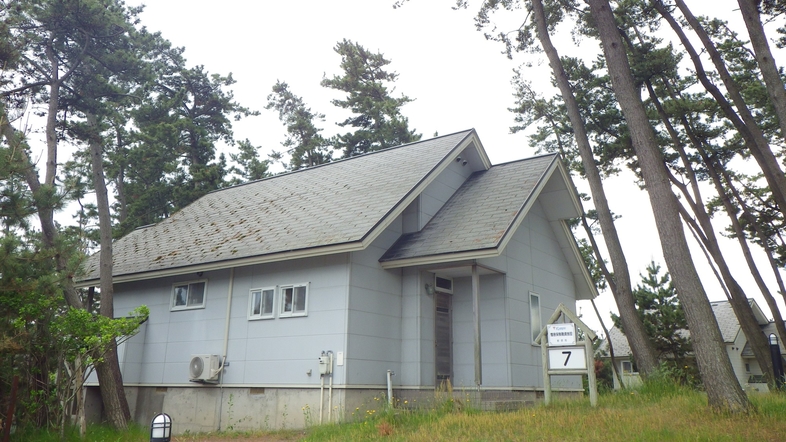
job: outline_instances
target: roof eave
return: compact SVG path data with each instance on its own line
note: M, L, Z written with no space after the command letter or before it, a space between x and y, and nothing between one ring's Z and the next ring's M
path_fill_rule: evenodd
M242 258L163 269L129 274L117 275L113 277L113 283L122 283L181 275L191 273L220 270L243 266L254 265L282 261L358 251L365 249L369 245L364 241L356 241L328 246L323 246ZM97 285L100 280L95 278L79 281L75 284L76 288L88 287Z
M440 264L442 263L498 257L501 249L495 247L483 249L424 256L379 262L383 269L391 269L415 266Z

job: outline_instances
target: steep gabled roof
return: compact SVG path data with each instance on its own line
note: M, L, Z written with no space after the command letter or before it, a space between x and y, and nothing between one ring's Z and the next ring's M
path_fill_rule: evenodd
M430 257L441 260L447 255L488 250L495 254L508 233L515 229L516 221L524 214L524 208L535 194L535 190L549 168L559 158L552 154L494 166L488 170L475 172L454 194L422 230L404 235L380 259L384 266L396 266L404 264L414 259Z
M492 257L500 255L510 239L538 198L544 198L543 208L555 231L556 237L572 273L578 299L592 299L598 294L584 264L574 238L564 220L581 216L582 210L575 189L558 155L551 154L497 165L485 170L476 172L467 179L422 230L404 235L379 259L383 268L394 268L415 265L426 265Z
M424 141L413 143L213 192L201 198L170 217L154 225L136 230L113 245L115 282L149 278L292 258L342 252L362 249L380 233L462 149L473 145L486 168L491 166L473 129ZM82 286L93 285L98 278L98 257L97 253L85 264L85 275L78 283Z

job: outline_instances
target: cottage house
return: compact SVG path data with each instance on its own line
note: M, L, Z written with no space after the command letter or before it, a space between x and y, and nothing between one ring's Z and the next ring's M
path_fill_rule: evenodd
M768 391L768 387L746 337L742 330L738 320L729 301L712 301L711 306L721 332L728 355L737 379L745 391ZM610 359L607 341L611 341L615 354L616 368L621 375L627 387L640 385L641 381L632 358L632 353L627 338L618 328L614 327L609 332L609 337L601 346L601 351L605 353L603 358ZM765 334L777 333L775 329L775 323L769 320L754 299L749 299L754 315ZM614 389L620 389L619 381L615 376L614 381ZM780 343L782 354L786 354L783 344ZM684 330L685 335L689 336L689 330Z
M345 419L365 407L375 407L389 385L398 401L424 400L448 380L456 391L466 390L480 405L532 401L543 392L540 348L532 342L559 303L574 307L576 301L597 295L565 220L579 216L582 209L567 172L557 155L545 155L492 166L474 129L358 156L213 192L157 224L137 229L114 244L115 312L120 316L140 305L148 305L151 314L139 333L119 348L123 378L135 420L146 423L156 411L172 415L175 432L290 427L326 420ZM97 254L87 263L80 287L98 286ZM581 382L556 379L555 388L581 392ZM95 378L89 381L94 414L100 410Z

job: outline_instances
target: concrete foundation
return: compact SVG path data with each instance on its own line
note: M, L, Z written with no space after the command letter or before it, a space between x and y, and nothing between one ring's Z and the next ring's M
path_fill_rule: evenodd
M286 429L299 429L320 423L320 388L221 387L212 385L189 387L126 387L126 394L134 421L147 427L155 415L162 412L171 416L173 424L173 434ZM399 408L429 409L448 405L456 409L469 408L492 411L512 410L532 405L543 398L542 391L469 390L437 391L430 389L393 389L394 405ZM323 390L322 423L361 420L387 407L386 390L382 388L333 389L332 409L329 409L329 391L327 387ZM103 413L98 387L87 387L86 414L89 422L102 421Z

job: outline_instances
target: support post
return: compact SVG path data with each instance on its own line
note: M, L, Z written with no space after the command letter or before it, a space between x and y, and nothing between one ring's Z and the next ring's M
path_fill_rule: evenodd
M549 405L551 401L551 386L549 370L548 355L548 345L547 340L543 332L541 332L540 339L541 350L543 370L544 390L544 401L546 405Z
M585 354L587 369L589 392L591 406L597 406L598 398L597 384L595 371L592 341L588 338L584 338L585 350Z
M482 367L481 344L481 336L479 302L479 278L477 264L472 264L472 291L473 311L474 333L474 353L475 375L475 382L478 389L482 383Z

